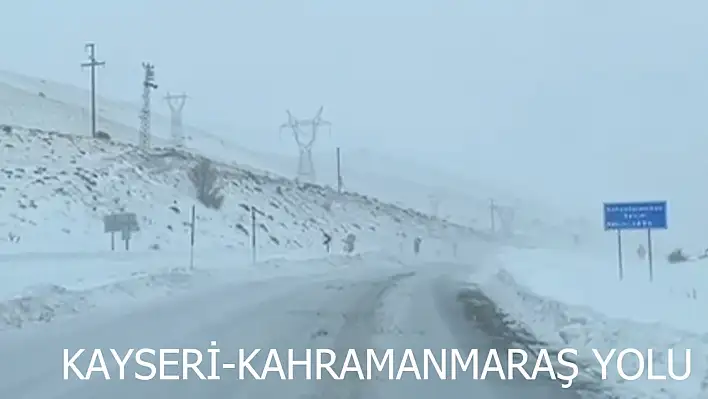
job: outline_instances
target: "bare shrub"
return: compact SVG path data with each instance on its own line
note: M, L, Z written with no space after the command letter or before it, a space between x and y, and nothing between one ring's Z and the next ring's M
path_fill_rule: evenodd
M189 171L188 175L196 190L197 198L202 204L211 209L219 209L223 206L224 197L221 193L221 189L218 185L218 171L212 165L211 161L207 159L202 159Z
M326 198L322 206L327 212L331 212L334 201L332 198Z
M94 136L98 139L109 141L111 140L111 135L106 132L101 130L97 130L99 131L96 131L96 136Z
M681 248L677 248L667 256L667 259L669 263L677 263L686 262L689 258L686 256Z

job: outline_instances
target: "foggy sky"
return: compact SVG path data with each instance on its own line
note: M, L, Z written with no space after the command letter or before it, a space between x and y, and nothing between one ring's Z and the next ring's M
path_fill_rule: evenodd
M598 209L599 201L668 199L684 210L685 221L701 207L708 163L703 155L708 115L708 30L706 1L610 0L485 1L465 0L312 1L276 0L244 1L125 0L118 2L78 0L27 0L4 5L2 68L85 86L89 75L78 66L85 58L84 41L96 41L99 59L108 63L99 73L99 87L104 96L140 101L141 61L153 61L161 89L187 92L192 98L185 109L185 123L218 130L232 141L263 147L272 140L276 126L285 121L286 107L304 119L324 104L326 118L334 123L334 137L344 148L372 148L413 158L463 176L484 177L552 201L576 204L579 208Z

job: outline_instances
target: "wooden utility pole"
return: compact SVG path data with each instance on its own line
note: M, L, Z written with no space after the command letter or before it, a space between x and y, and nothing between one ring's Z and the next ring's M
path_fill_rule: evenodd
M85 49L89 54L89 61L81 64L81 66L90 68L90 94L91 130L92 138L96 138L97 129L96 128L96 97L95 93L96 89L96 67L101 66L105 66L105 61L97 61L95 57L95 43L88 43L85 45Z

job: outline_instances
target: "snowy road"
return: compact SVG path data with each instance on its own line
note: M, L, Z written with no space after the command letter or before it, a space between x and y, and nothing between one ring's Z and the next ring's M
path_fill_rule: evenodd
M124 355L129 348L198 348L205 353L213 340L221 350L217 358L219 364L238 362L238 347L249 353L254 349L278 349L282 359L287 360L287 349L295 349L295 359L303 359L306 348L331 348L339 357L333 369L338 370L348 349L374 348L384 350L457 348L461 350L490 348L493 341L466 319L458 295L460 288L450 274L435 265L410 266L394 265L358 270L351 268L317 276L270 278L258 282L222 283L181 296L163 299L111 314L90 314L24 331L13 331L0 334L2 353L0 360L0 393L14 399L173 398L348 398L493 398L563 399L580 398L570 390L562 390L557 383L546 380L526 381L474 380L463 375L454 381L435 378L417 382L409 372L400 380L359 380L353 372L343 380L326 379L318 381L304 379L304 367L295 367L295 380L281 380L276 372L270 372L264 381L248 376L242 380L238 378L238 369L218 369L221 380L198 380L193 372L188 380L170 381L140 381L133 378L134 373L149 374L147 369L129 361L125 380L118 380L119 367L109 354L110 347ZM101 372L94 373L90 380L63 379L63 348L71 350L102 348L112 380L106 381ZM263 369L267 355L261 354L250 363L260 373ZM87 352L75 364L86 373L91 355ZM209 375L209 359L206 355L201 370ZM180 369L174 366L166 368L169 374L178 374Z

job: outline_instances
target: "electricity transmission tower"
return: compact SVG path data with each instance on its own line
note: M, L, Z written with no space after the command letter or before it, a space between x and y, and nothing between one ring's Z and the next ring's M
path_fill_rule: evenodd
M299 149L299 157L297 175L298 180L314 182L316 177L312 153L312 148L317 138L318 129L322 126L328 126L331 134L331 123L322 119L323 105L313 119L298 119L293 116L289 110L286 110L288 117L288 121L280 126L280 131L285 128L290 127ZM309 136L301 129L309 126L310 130Z
M431 215L436 218L439 216L439 210L441 202L441 200L439 196L435 194L430 194L428 198L430 203L430 205Z
M81 64L81 66L90 68L90 95L91 131L92 137L96 138L96 104L95 89L96 71L96 67L101 66L105 66L105 61L97 61L95 57L95 43L87 43L85 46L85 51L87 51L89 56L89 61Z
M179 148L184 146L185 139L182 126L182 113L187 97L185 93L178 95L172 95L168 92L165 98L171 111L171 137L175 146Z
M159 88L158 86L154 81L155 76L154 71L154 65L147 63L143 63L142 65L145 71L145 75L143 83L143 106L140 112L140 117L139 145L142 149L147 150L151 148L151 109L150 98L151 90Z
M497 207L496 209L499 219L501 226L501 232L504 236L509 237L513 235L514 231L513 225L515 217L515 209L510 206L506 206L502 207Z
M497 218L500 224L498 233L506 237L510 237L513 233L514 230L513 225L515 217L515 209L511 206L499 205L494 200L490 200L491 227L492 233L497 233L496 224Z

